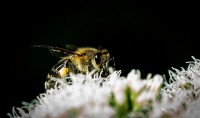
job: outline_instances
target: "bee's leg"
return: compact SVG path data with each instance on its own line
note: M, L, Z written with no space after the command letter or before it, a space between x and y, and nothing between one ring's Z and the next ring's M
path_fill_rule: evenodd
M69 74L70 72L74 74L80 73L80 69L79 71L77 67L76 69L76 67L72 62L71 60L67 60L64 65L66 65L63 67L69 68ZM66 79L67 83L71 85L72 83L72 82L71 78L68 78ZM69 76L69 75L68 74L68 76Z
M67 60L65 63L65 66L63 66L67 68L68 67L69 68L71 72L75 74L80 73L80 70L73 64L71 60Z
M52 76L51 78L47 78L47 80L45 82L45 90L53 88L55 88L56 83L57 79L55 80L54 81ZM55 79L55 78L54 77L54 79Z

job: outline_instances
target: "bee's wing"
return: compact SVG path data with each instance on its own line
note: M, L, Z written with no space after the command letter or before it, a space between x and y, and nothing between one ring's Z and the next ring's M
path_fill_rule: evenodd
M78 49L78 46L70 44L65 44L65 49L69 50L74 51Z
M33 45L33 47L38 47L45 48L49 49L49 50L54 56L59 57L61 58L69 55L70 54L77 54L72 51L67 49L66 49L58 47L45 45Z

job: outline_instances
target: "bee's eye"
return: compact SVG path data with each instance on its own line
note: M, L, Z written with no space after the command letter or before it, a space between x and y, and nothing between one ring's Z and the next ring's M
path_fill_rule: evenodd
M100 53L96 53L98 54L94 54L96 55L94 56L96 64L99 65L101 62L101 54Z

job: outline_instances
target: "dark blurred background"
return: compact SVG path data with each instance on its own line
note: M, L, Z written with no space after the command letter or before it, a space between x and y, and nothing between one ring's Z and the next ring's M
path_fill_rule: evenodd
M148 73L165 75L168 78L168 70L172 67L178 68L182 67L187 68L188 64L184 63L192 60L191 56L198 58L200 58L200 50L198 41L199 37L195 31L197 27L197 8L194 3L183 2L181 3L168 2L152 3L128 2L116 1L111 1L95 3L79 1L56 5L57 4L51 3L51 5L36 3L27 3L25 6L24 3L19 3L10 9L9 9L8 19L6 23L8 31L7 37L5 38L6 44L2 43L7 48L3 48L2 58L5 59L5 65L3 75L2 90L1 111L0 115L6 115L7 112L12 112L12 106L21 107L21 101L25 101L29 102L41 93L44 92L44 83L47 74L53 65L56 64L59 58L53 56L48 50L40 48L34 48L30 45L41 44L63 47L64 49L65 44L73 44L81 47L86 46L99 47L99 45L109 50L112 56L114 56L117 70L122 70L122 75L125 76L133 69L139 69L144 79Z

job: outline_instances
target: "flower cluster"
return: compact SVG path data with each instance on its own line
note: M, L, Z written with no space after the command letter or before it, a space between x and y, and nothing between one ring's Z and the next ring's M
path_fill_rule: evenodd
M170 82L168 85L166 82L166 86L162 88L161 94L162 96L162 101L160 102L154 102L153 107L154 105L154 109L152 117L156 118L157 117L167 117L172 118L170 117L183 118L196 118L200 116L200 67L200 60L193 57L194 61L188 62L189 64L188 68L186 69L183 68L180 70L173 68L174 71L169 71L170 78Z
M129 74L125 77L121 76L121 71L115 71L110 74L106 79L98 75L93 76L92 72L88 74L84 75L82 74L72 75L69 77L73 80L73 84L71 85L66 84L65 82L59 81L59 87L54 89L47 90L46 92L39 95L33 102L29 103L24 103L24 106L17 108L13 108L12 114L8 114L12 118L24 118L28 117L35 118L81 118L85 117L90 118L121 118L128 117L133 118L137 117L150 118L167 118L171 117L182 118L197 118L200 114L199 110L200 108L200 60L196 59L193 57L194 61L190 62L188 68L180 70L176 69L172 69L175 71L169 71L170 79L170 83L164 82L164 77L158 74L152 77L150 73L146 78L141 78L140 71L135 69L131 70Z
M155 75L152 79L150 74L149 74L146 79L141 79L141 75L139 70L132 70L128 75L126 78L122 78L118 79L114 78L111 78L110 82L112 83L111 89L112 91L110 99L110 105L114 108L116 112L115 117L123 118L124 117L147 117L152 109L151 104L151 102L155 101L158 96L160 96L160 89L162 85L163 81L163 80L162 76L158 75Z

